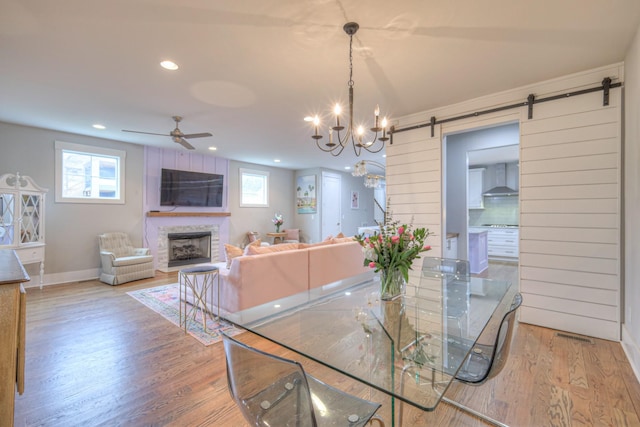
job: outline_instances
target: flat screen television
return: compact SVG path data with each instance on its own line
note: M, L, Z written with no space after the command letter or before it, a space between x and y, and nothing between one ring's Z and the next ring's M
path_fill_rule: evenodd
M222 207L223 193L223 175L179 170L167 169L162 168L161 177L160 200L160 206L180 206L203 207Z

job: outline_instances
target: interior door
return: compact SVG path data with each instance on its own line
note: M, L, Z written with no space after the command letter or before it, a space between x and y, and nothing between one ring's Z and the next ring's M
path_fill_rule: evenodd
M322 208L321 214L322 218L321 225L321 240L330 235L335 236L341 232L341 179L340 175L327 172L322 172L322 192L321 196L322 200L321 204Z

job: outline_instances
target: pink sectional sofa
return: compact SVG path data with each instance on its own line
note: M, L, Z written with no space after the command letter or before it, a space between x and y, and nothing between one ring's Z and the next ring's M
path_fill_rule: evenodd
M371 270L363 266L364 256L360 246L357 242L344 239L336 239L335 243L324 242L316 245L300 244L297 249L253 255L246 255L232 259L229 270L224 263L215 264L220 268L220 296L222 312L234 312L262 304L359 274Z

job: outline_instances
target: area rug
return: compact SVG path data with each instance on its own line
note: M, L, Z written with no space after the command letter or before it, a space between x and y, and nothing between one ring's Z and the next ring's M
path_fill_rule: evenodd
M179 283L127 292L127 294L161 315L175 325L182 328L180 324ZM207 319L207 331L204 330L202 322L202 312L197 309L195 319L190 317L187 322L187 332L199 341L206 346L211 345L221 340L221 331L233 336L243 331L235 327L223 319L219 321L215 321L210 318Z

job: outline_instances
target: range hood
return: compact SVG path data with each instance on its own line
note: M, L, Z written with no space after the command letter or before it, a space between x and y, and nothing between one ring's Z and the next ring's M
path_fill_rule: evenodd
M483 193L483 196L516 196L519 194L518 191L511 188L506 185L506 163L500 163L495 165L495 186Z

